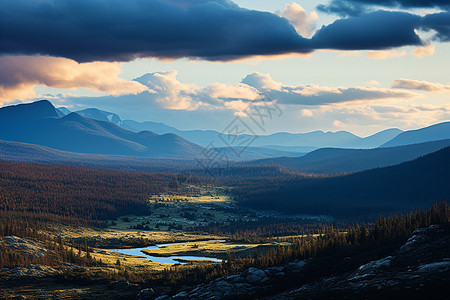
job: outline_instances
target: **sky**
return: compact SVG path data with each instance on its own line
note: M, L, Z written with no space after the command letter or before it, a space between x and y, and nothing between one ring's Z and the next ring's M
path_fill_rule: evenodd
M40 99L48 99L58 107L63 106L72 111L93 107L116 113L123 119L160 122L183 130L194 129L224 130L237 116L248 123L254 112L265 112L267 117L263 127L259 126L257 133L327 131L347 130L363 137L388 128L413 129L450 120L450 0L322 0L316 1L244 0L3 0L0 11L0 107Z

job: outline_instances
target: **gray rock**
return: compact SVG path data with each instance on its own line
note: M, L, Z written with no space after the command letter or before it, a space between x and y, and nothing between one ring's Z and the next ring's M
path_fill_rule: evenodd
M137 297L137 300L153 300L154 298L155 293L153 289L151 288L147 288L140 291Z
M412 234L412 235L404 245L399 249L399 253L402 253L410 251L416 248L420 245L428 242L428 241L433 238L431 237L433 233L435 234L441 232L441 228L437 225L432 225L426 228L419 228L415 230Z
M189 294L187 294L189 293L184 291L182 292L181 292L172 297L174 299L187 299Z
M215 288L220 291L225 293L233 290L233 285L225 281L220 281L216 283L215 284Z
M233 276L228 276L227 280L230 282L235 283L243 282L244 280L244 278L239 275L231 275Z
M424 265L420 266L418 269L418 271L422 273L429 272L442 272L450 270L450 262L448 261L444 261L440 262L437 262Z
M307 261L306 260L303 260L299 261L295 261L288 264L287 264L286 268L290 269L292 271L298 271L302 269L307 265Z
M261 282L263 280L267 278L267 277L264 271L254 268L249 268L247 271L246 281L252 284L257 284Z

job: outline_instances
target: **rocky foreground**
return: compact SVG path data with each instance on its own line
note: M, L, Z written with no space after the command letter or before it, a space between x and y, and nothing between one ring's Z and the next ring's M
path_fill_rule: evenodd
M351 257L314 259L297 261L281 266L264 269L250 268L239 274L220 278L209 283L200 285L172 296L167 295L156 297L151 289L142 290L138 296L138 300L153 299L163 300L176 299L281 299L323 299L327 298L342 299L395 299L408 297L414 299L446 299L450 291L450 224L443 224L417 229L406 243L393 253L380 259L360 264L364 259L356 255Z

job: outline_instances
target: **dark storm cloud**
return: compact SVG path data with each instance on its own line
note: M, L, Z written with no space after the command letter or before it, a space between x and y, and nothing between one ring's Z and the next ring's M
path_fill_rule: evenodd
M393 8L403 8L407 9L416 8L435 8L446 9L446 10L450 8L450 0L332 0L328 5L321 4L317 6L318 10L329 13L333 13L342 16L355 16L360 14L366 11L371 7L376 6L381 6Z
M435 39L445 42L450 42L450 12L443 12L441 13L427 15L423 18L422 23L422 29L427 30L433 30L436 32Z
M212 60L224 60L253 55L263 55L296 52L310 52L309 41L298 35L292 25L285 19L274 14L240 8L231 1L221 0L208 1L204 0L129 0L125 1L121 0L3 0L0 5L0 54L43 54L66 57L80 61L103 60L128 60L138 57L150 57L171 58L188 57Z
M336 14L343 17L348 16L356 16L362 13L366 10L365 6L359 3L355 3L355 1L336 0L332 0L328 5L323 4L319 4L317 7L318 10L324 12L332 14Z
M338 20L331 24L323 27L310 39L300 36L288 20L271 13L245 9L228 0L11 0L1 0L0 5L0 55L46 55L70 58L79 62L94 61L127 61L139 57L176 58L187 58L211 60L231 60L256 55L270 55L292 53L308 53L318 49L358 50L362 49L373 50L423 44L413 29L435 30L440 41L449 41L449 17L445 14L435 14L422 17L413 14L398 12L378 11Z
M409 45L421 45L422 43L419 36L415 33L414 29L420 26L421 17L416 15L401 12L379 11L378 11L344 19L340 19L329 25L321 28L312 38L313 45L317 49L323 48L328 49L351 50L357 50L384 49Z

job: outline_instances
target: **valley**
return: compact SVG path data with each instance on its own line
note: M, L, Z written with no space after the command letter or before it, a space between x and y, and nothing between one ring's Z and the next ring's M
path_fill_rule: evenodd
M383 300L443 300L450 296L450 0L281 0L0 0L0 300Z
M205 195L198 196L174 195L154 195L147 200L151 215L127 215L114 220L107 220L108 227L101 229L92 227L51 224L40 229L40 234L45 235L45 240L54 240L68 252L83 257L87 257L94 262L82 267L72 263L50 263L47 268L41 263L35 267L19 267L10 270L0 269L0 284L3 296L26 295L27 299L38 299L43 295L56 299L60 297L84 297L88 299L107 294L112 290L117 297L133 298L145 282L159 280L160 276L166 272L184 273L204 267L209 269L216 264L220 266L229 259L252 257L256 253L265 253L282 245L288 247L289 243L282 242L278 243L274 239L268 238L259 242L238 241L233 236L208 233L200 229L219 224L227 225L231 222L258 222L255 213L247 210L240 211L228 196L224 196L221 188L210 190L203 186L196 189ZM42 256L47 256L59 248L49 249L48 242L33 238L18 238L13 235L0 240L0 247L11 249L19 249L21 255L25 255L35 260ZM161 289L155 288L158 293L171 292L171 285L166 280ZM125 286L120 286L121 277L127 279ZM289 235L288 240L297 238ZM70 278L69 282L61 278Z
M57 135L42 139L45 133L20 136L25 129L15 128L13 141L0 141L0 298L51 299L165 299L240 299L244 293L254 298L310 295L319 298L334 294L341 296L357 292L367 296L384 283L370 278L379 264L386 282L395 282L392 294L407 292L406 278L414 283L419 296L434 288L442 292L447 270L448 247L441 251L434 245L423 263L414 263L425 250L419 248L407 255L400 251L417 232L440 227L439 243L446 244L450 214L446 199L450 199L449 178L449 141L445 133L435 140L398 146L367 149L321 148L298 146L295 151L287 146L248 147L248 153L239 160L204 169L196 158L195 150L206 150L179 137L159 135L149 132L136 133L107 121L119 119L105 112L91 111L83 116L71 113L64 116L47 101L0 111L0 116L13 114L39 127L43 124L59 128L61 135L88 136L92 143L59 149L51 143L60 142ZM159 142L153 138L165 140L181 156L161 156L146 146ZM101 147L119 142L140 152L105 151ZM395 270L405 271L405 267L425 276L424 280L394 276ZM225 150L231 153L242 148L219 148L210 150L215 154ZM294 156L252 159L279 154ZM296 151L304 149L309 151L295 157ZM9 140L12 132L0 131ZM29 121L32 110L39 111ZM95 120L85 116L103 118L108 120ZM345 287L342 295L338 285ZM447 123L436 126L446 128Z

